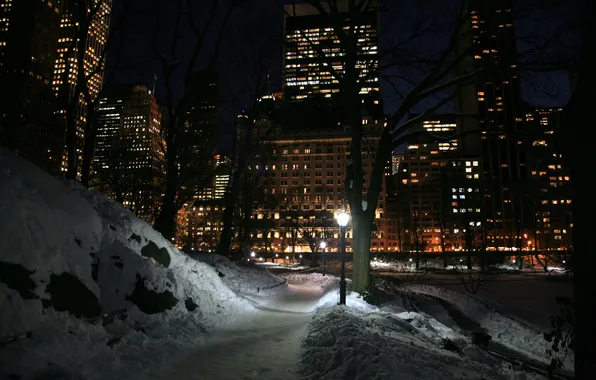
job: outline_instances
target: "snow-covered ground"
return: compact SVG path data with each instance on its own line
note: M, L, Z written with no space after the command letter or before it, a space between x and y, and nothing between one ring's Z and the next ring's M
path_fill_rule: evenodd
M501 314L475 299L464 299L461 294L427 286L411 286L405 290L415 298L416 309L402 301L379 306L370 305L356 293L349 293L346 308L338 307L338 277L309 272L309 267L275 276L263 268L242 267L214 254L193 260L179 251L148 225L104 196L52 177L0 147L0 285L0 378L118 379L344 379L347 373L353 379L450 379L465 378L508 379L526 375L507 370L500 361L488 356L470 342L469 334L444 306L460 309L503 344L528 356L539 356L540 345L529 326Z
M25 379L63 372L76 379L145 378L160 370L183 351L196 346L204 337L204 331L243 320L245 313L255 310L253 303L245 294L275 295L282 292L282 285L271 290L254 291L262 286L277 284L280 280L266 271L248 272L222 259L213 258L212 263L203 263L192 259L180 252L147 224L102 194L90 192L75 182L68 183L53 177L5 149L0 147L0 345L0 378L12 377Z
M514 378L506 376L506 370L497 362L476 352L488 364L483 364L472 360L467 356L454 353L443 348L432 338L400 316L387 313L369 313L348 308L333 307L335 308L319 311L310 326L309 333L303 344L304 355L301 364L301 374L307 379L407 379L497 379ZM426 318L422 318L423 324L428 323Z

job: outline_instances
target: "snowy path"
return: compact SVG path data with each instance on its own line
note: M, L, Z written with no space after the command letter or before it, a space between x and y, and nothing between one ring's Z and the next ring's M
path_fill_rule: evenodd
M254 312L247 314L245 322L210 332L196 350L177 363L164 374L155 378L166 380L240 379L249 380L266 378L269 379L289 379L297 378L296 373L301 340L311 319L317 302L323 294L322 288L316 285L289 283L288 292L259 306Z

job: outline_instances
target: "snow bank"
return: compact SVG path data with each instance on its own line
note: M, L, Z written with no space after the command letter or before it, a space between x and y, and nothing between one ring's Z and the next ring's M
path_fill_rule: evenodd
M227 258L220 255L213 254L201 259L203 261L213 267L226 285L235 292L240 295L252 298L256 296L267 297L287 291L287 284L285 280L279 277L274 275L266 269L239 266L232 262Z
M335 276L331 275L326 275L324 276L320 273L312 272L307 273L287 273L280 275L286 279L290 282L299 283L308 283L312 285L318 285L325 291L337 288L338 290L339 282L339 278Z
M91 192L76 183L66 183L51 176L5 149L0 147L0 289L0 336L3 344L0 348L0 377L11 375L28 375L41 371L67 372L74 378L97 379L145 376L183 348L196 343L197 335L209 328L232 320L243 310L252 309L250 303L237 295L210 265L193 260L181 253L148 225L102 194ZM152 357L150 350L160 346L159 355ZM238 280L237 287L242 288L241 281L252 281L247 276Z
M321 309L310 324L308 333L302 344L302 359L300 366L302 376L307 379L341 379L345 378L360 379L435 379L439 380L450 379L467 379L471 378L498 379L502 378L494 368L473 362L454 353L438 347L435 342L428 338L399 317L374 313L366 313L342 307L336 307L332 309Z
M513 317L501 314L490 305L478 297L428 285L411 285L403 288L412 292L442 299L453 305L471 319L479 324L491 337L495 341L515 352L519 352L528 357L541 362L548 363L550 359L546 355L546 348L551 345L544 338L542 332L535 327ZM564 367L573 368L573 360L570 356Z

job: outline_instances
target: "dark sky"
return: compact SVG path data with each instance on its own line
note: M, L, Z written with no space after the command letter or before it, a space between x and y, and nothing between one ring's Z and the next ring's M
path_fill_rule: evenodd
M113 37L108 56L108 72L105 79L106 85L133 82L147 84L150 88L156 85L156 95L160 104L165 105L166 99L161 56L166 56L173 63L172 48L179 3L193 3L192 9L183 9L180 32L174 49L178 65L172 84L176 100L180 98L184 90L183 75L196 40L187 14L200 29L206 29L208 20L212 20L196 70L208 65L215 53L215 43L221 30L222 36L215 66L219 73L223 120L231 121L249 96L245 88L250 88L257 65L267 64L271 70L271 89L278 89L281 82L281 69L283 9L284 0L241 0L222 32L223 15L234 0L217 0L217 9L212 19L210 11L211 1L205 0L184 1L172 0L114 0L114 14L112 22ZM407 0L401 1L388 0L380 2L384 11L381 16L381 51L408 36L414 26L432 20L432 29L407 46L419 55L441 50L452 26L451 17L436 18L437 14L453 14L457 0ZM520 38L518 50L523 51L532 45L530 36L562 34L557 32L565 24L576 19L579 13L581 0L522 0L526 15L516 22L516 30ZM570 96L568 75L566 71L523 74L523 93L525 101L536 106L563 106ZM384 81L382 87L386 111L390 112L400 100L399 95ZM577 38L570 32L562 38L571 45L577 43ZM407 91L408 84L402 82L396 84L399 92ZM232 131L223 129L223 140ZM554 7L550 2L562 4Z

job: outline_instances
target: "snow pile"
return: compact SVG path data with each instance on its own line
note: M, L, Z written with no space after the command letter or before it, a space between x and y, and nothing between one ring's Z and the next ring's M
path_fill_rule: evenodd
M307 283L312 285L316 285L320 286L324 291L333 289L338 288L339 284L339 278L335 276L329 275L323 276L321 273L311 272L309 273L286 273L280 276L286 279L290 282L297 283Z
M213 267L226 285L236 293L243 296L258 296L267 297L287 291L287 286L286 281L264 269L239 266L232 262L227 258L220 255L212 254L202 260Z
M89 191L75 183L63 183L5 149L0 148L0 232L0 339L0 377L30 375L34 373L67 373L74 378L99 379L114 377L143 378L186 347L196 343L197 335L209 328L233 320L240 312L252 308L251 304L235 294L211 266L191 259L181 253L147 224L103 195ZM159 346L159 356L149 354Z
M491 340L497 342L511 350L522 354L530 358L541 362L548 363L549 359L546 355L546 349L551 344L544 339L542 332L535 327L513 317L501 314L490 305L477 297L437 287L424 285L410 285L404 290L445 300L457 308L469 318L477 323L491 336ZM573 358L569 357L565 367L573 368Z
M503 377L493 368L461 357L455 353L441 348L433 341L402 319L394 315L374 313L366 314L362 312L341 307L336 307L332 309L319 311L309 326L309 330L302 347L301 375L307 379L341 379L345 378L362 379L435 379L439 380L479 378L488 379L499 379Z

